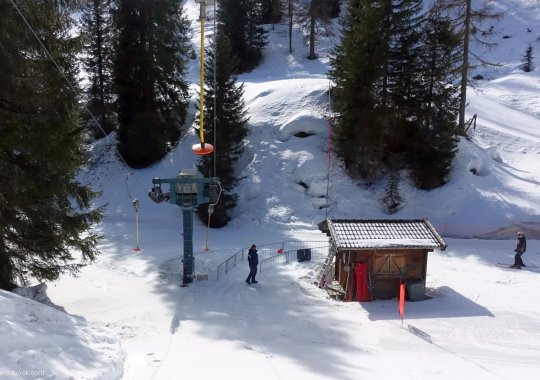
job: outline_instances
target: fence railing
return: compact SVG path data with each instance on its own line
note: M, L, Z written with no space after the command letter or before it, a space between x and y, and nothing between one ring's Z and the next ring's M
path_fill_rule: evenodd
M261 273L266 272L279 266L292 261L305 261L313 259L320 260L318 259L323 259L328 256L329 248L329 244L324 246L310 247L308 246L300 248L287 251L273 256L263 260L259 262L259 270ZM306 259L306 255L309 255L309 259ZM307 250L310 253L306 253Z
M326 241L285 241L280 243L272 243L260 245L257 245L258 254L260 263L275 256L279 256L283 253L296 251L300 249L304 249L313 246L321 246L328 243ZM246 258L249 248L243 248L230 257L225 261L217 266L216 276L218 281L233 268Z

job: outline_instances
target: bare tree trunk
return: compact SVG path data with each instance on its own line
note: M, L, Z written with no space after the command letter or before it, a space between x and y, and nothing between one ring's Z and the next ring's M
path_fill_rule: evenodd
M460 97L458 126L461 132L465 132L465 117L466 99L466 95L468 80L469 56L469 41L470 35L471 13L471 0L466 0L466 9L463 32L463 61L461 69Z
M292 53L293 49L292 48L292 36L293 16L293 0L288 0L288 8L289 28L289 53Z
M105 90L104 92L105 80L104 76L103 43L103 30L104 26L102 22L102 15L98 11L99 7L98 0L94 0L94 14L96 22L97 38L97 48L98 68L99 92L99 113L98 117L102 129L107 128L106 123Z
M311 60L316 59L317 57L315 53L315 21L316 23L315 16L315 0L311 0L310 9L310 28L309 43L310 47L309 54L307 58Z

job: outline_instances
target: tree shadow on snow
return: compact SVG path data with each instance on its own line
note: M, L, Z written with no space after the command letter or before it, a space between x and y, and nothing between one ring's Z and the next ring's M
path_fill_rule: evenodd
M335 301L325 298L320 298L320 289L299 284L298 279L276 271L258 274L259 283L255 285L245 285L246 269L237 267L223 279L217 282L212 279L205 283L197 282L187 287L165 292L170 298L173 315L170 328L171 336L181 334L186 325L190 325L193 333L217 342L228 342L229 347L235 347L236 354L226 361L254 360L252 355L259 355L267 360L271 360L276 357L285 357L297 364L297 368L309 377L312 372L332 379L338 372L342 380L354 380L353 373L369 373L359 360L350 361L345 359L347 355L355 357L370 357L370 352L345 334L338 318L333 315ZM227 368L223 368L223 378L230 378L234 374ZM217 349L210 354L217 360L223 353ZM351 324L356 325L355 321L351 319ZM321 361L315 358L326 358Z

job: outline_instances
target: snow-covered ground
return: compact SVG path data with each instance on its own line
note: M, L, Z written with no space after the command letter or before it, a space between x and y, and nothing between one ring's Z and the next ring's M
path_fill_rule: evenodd
M496 267L497 262L512 263L516 231L523 230L529 239L525 262L540 265L540 69L526 74L517 68L529 43L540 52L540 1L501 0L492 2L508 13L498 27L502 32L494 38L501 45L485 55L504 66L476 70L486 78L468 91L468 117L478 115L471 141L463 140L447 186L428 192L416 190L404 179L400 189L405 205L396 215L385 215L378 201L383 195L384 183L369 189L347 177L333 156L327 197L328 142L328 56L334 36L321 42L318 60L308 61L302 39L295 38L294 52L290 55L285 25L272 29L264 63L254 72L242 75L251 131L238 171L245 178L238 187L239 203L235 217L227 227L209 231L195 218L194 241L196 274L208 274L208 281L197 281L186 287L179 287L183 244L181 212L176 205L152 203L147 196L153 176L174 177L181 169L194 167L197 158L190 151L197 138L193 130L158 166L132 172L117 161L107 140L95 146L96 161L82 177L104 193L101 202L109 202L106 219L97 228L105 237L97 263L82 270L79 278L65 277L47 286L50 299L70 314L0 290L0 352L0 377L56 379L299 379L457 379L536 379L540 370L540 307L535 289L540 289L540 272ZM345 304L331 299L312 283L320 260L278 266L258 275L259 284L248 286L244 281L248 271L245 260L217 281L217 266L241 249L256 243L265 255L274 254L275 247L266 244L291 240L305 241L307 246L327 240L316 228L324 218L428 218L449 243L448 250L429 254L427 284L430 300L406 303L404 322L398 318L397 300ZM131 196L139 198L139 253L132 250L137 246L135 216ZM190 18L198 18L197 5L187 0ZM197 65L189 72L197 87ZM312 134L305 138L294 137L299 131ZM195 22L194 44L199 42Z

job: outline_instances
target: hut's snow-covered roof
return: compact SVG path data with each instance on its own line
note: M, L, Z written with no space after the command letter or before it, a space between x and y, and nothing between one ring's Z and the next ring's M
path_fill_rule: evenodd
M438 248L443 250L448 246L444 240L427 220L365 220L343 219L328 219L319 224L319 229L324 232L332 238L338 248L352 248L361 249L378 248L382 249L397 248L409 248L432 249Z

